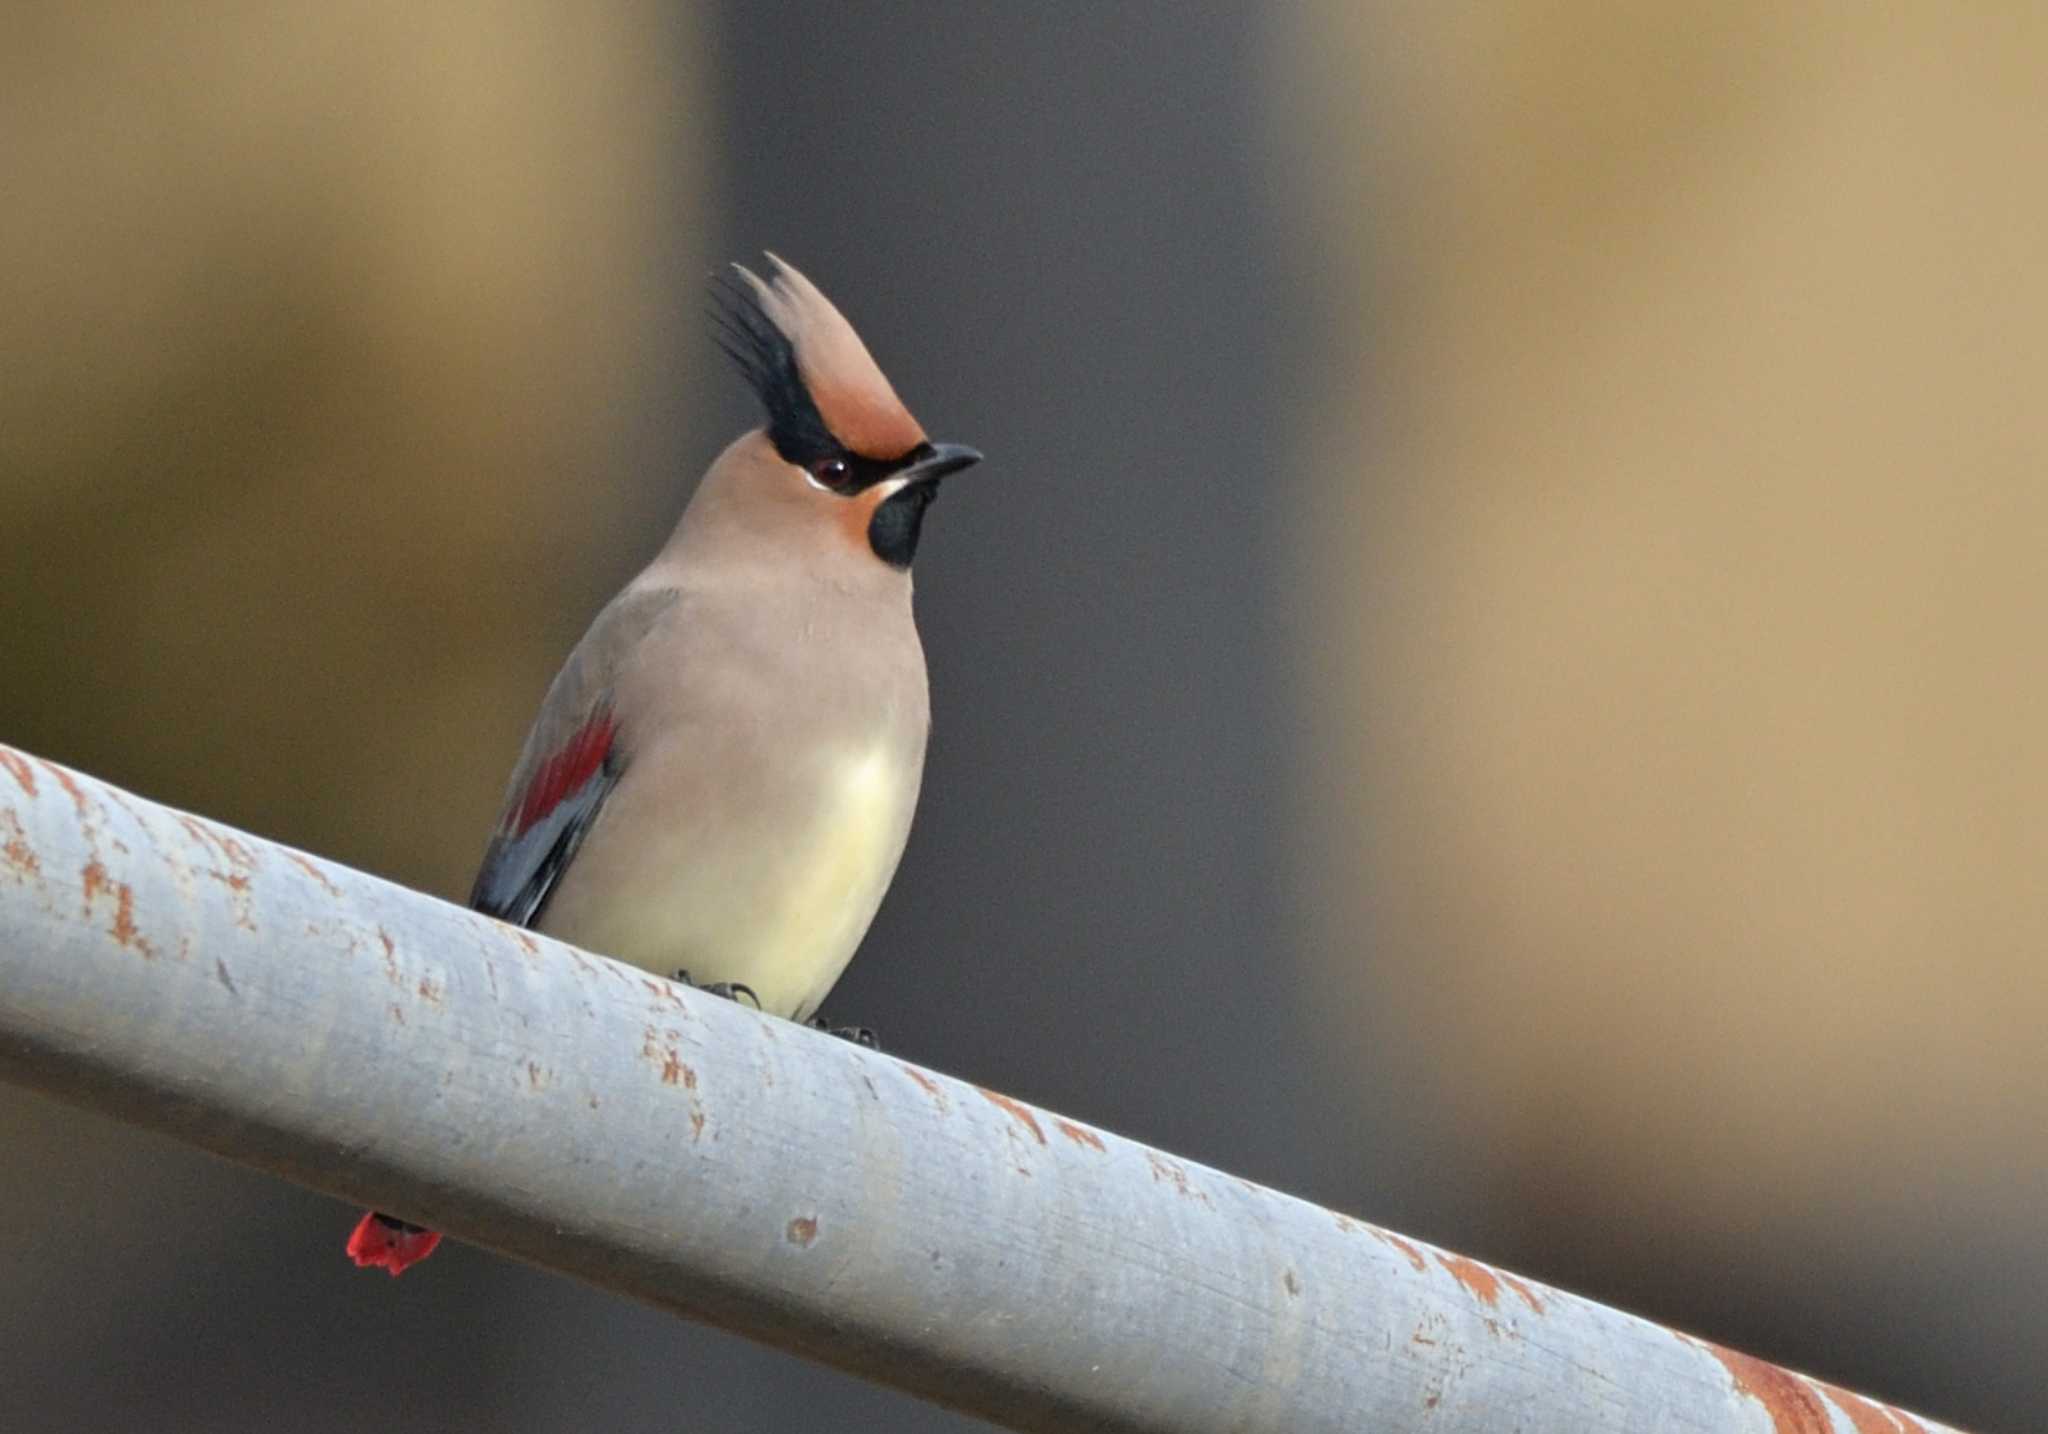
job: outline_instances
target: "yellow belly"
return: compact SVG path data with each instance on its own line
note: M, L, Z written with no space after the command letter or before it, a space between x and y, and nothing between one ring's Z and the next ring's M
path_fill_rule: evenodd
M620 852L602 823L570 870L541 924L550 934L667 976L686 969L695 983L736 982L751 987L766 1011L800 1020L815 1012L852 957L881 903L903 850L918 784L886 746L818 761L800 822L727 813L724 828L710 833L687 826L640 844ZM602 842L612 860L585 864Z
M779 891L762 892L747 911L726 911L721 936L741 975L706 979L738 979L755 989L765 1009L800 1019L814 1012L851 959L881 903L901 855L909 815L899 811L901 786L886 755L876 751L843 766L807 842L791 853Z

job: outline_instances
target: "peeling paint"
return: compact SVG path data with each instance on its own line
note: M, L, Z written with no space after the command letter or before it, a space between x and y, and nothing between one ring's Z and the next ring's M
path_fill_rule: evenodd
M941 1087L927 1075L916 1067L905 1062L898 1062L900 1069L932 1099L942 1113L949 1109L950 1105Z
M1760 1404L1771 1419L1774 1434L1832 1434L1833 1424L1817 1390L1798 1375L1750 1355L1683 1335L1678 1337L1712 1355L1729 1373L1735 1392Z
M0 746L0 767L7 771L26 795L32 798L37 797L38 791L32 769L27 759L16 750L5 746Z
M15 871L18 879L24 880L40 875L40 862L14 812L10 809L0 812L0 822L4 822L7 835L6 841L0 844L0 854Z
M81 875L83 904L81 914L90 918L96 897L101 891L110 891L112 885L106 867L95 857L84 864Z
M115 911L108 929L118 944L151 959L155 954L153 946L140 933L134 921L135 896L130 883L114 881L104 864L94 857L85 863L81 872L82 904L81 915L90 919L98 897L103 894L114 897Z
M1147 1150L1146 1156L1155 1183L1170 1183L1179 1196L1199 1200L1204 1206L1211 1203L1207 1194L1192 1182L1184 1166L1153 1151Z
M251 931L255 930L250 904L250 879L240 871L225 871L210 868L207 874L228 888L237 926Z
M1924 1427L1909 1416L1892 1413L1852 1392L1824 1383L1815 1382L1819 1388L1844 1414L1857 1434L1900 1434L1902 1427L1909 1432L1917 1430L1924 1434Z
M984 1088L976 1087L979 1093L992 1104L1003 1110L1017 1123L1028 1130L1042 1147L1048 1142L1031 1108L1007 1096Z
M1529 1283L1514 1275L1504 1271L1495 1271L1499 1279L1505 1284L1536 1314L1543 1314L1546 1310L1545 1304L1537 1295Z
M1375 1239L1401 1253L1418 1273L1426 1271L1427 1263L1422 1253L1413 1243L1392 1232L1369 1226L1368 1230Z
M289 860L325 889L329 896L339 898L343 896L343 889L330 878L318 864L300 853L288 851L286 854Z
M1461 1255L1446 1255L1440 1252L1436 1256L1437 1263L1480 1302L1490 1308L1497 1307L1500 1290L1500 1282L1495 1273L1485 1265Z
M89 800L70 773L65 769L45 760L41 763L71 799L77 816L82 822L91 816L91 808Z
M1092 1130L1062 1118L1055 1121L1056 1128L1068 1140L1078 1146L1084 1146L1098 1152L1104 1152L1106 1148L1102 1139Z
M121 945L136 950L146 958L154 958L154 949L148 940L141 935L134 922L134 891L127 882L116 884L117 906L111 929L112 934Z
M658 1030L651 1025L643 1029L642 1056L657 1067L661 1083L680 1087L688 1070L690 1088L694 1089L696 1076L680 1059L678 1046L679 1032L672 1029Z

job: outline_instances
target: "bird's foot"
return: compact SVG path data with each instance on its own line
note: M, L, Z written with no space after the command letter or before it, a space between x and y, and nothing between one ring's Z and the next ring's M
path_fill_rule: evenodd
M751 987L739 982L713 982L700 985L692 979L688 970L678 970L673 977L677 982L712 995L737 1002L751 1003L756 1010L762 1009L758 996Z
M821 1016L814 1016L805 1023L810 1027L850 1041L859 1046L870 1049L879 1049L876 1033L870 1028L863 1026L832 1026Z

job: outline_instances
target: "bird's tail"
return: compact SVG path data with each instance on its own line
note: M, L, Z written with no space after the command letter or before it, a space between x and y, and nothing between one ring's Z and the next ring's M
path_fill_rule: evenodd
M440 1233L373 1211L365 1214L349 1239L347 1253L359 1267L382 1267L395 1277L431 1254L441 1239Z

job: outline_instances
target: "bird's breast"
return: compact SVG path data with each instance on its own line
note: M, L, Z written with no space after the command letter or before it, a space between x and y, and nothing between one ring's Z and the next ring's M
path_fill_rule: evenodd
M593 845L634 828L644 835L646 844L595 867L579 857L543 923L550 933L664 974L687 969L696 982L740 982L753 989L765 1010L799 1019L814 1012L856 951L883 899L905 847L920 783L922 745L885 740L823 746L743 774L730 768L710 771L684 751L670 757L691 779L660 781L661 756L631 771L614 799L629 822L603 824L590 838ZM649 797L667 810L644 810Z

